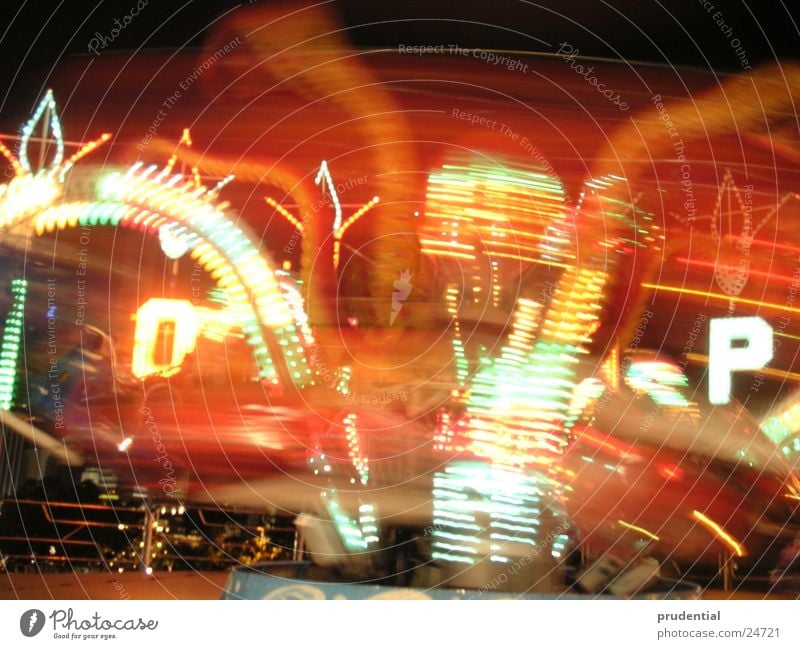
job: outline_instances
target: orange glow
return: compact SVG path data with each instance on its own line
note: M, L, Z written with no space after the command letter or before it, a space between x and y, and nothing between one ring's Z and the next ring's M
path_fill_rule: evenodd
M657 470L660 475L665 478L669 480L680 480L683 478L684 474L683 470L677 466L660 465Z
M612 391L617 391L619 388L619 348L616 344L610 351L606 359L601 366L601 371L604 378Z
M347 229L360 219L364 214L377 204L379 203L379 197L375 196L346 220L334 233L335 237L340 238L343 236Z
M350 412L345 417L343 421L348 445L348 454L362 484L366 485L369 477L369 460L361 446L361 438L357 424L357 413Z
M191 302L187 300L180 300L152 298L143 304L137 311L132 360L132 373L138 378L156 375L167 377L177 373L186 356L194 350L198 331L198 319L197 314ZM156 355L159 335L164 325L170 325L174 328L169 353L169 361L162 363L157 362Z
M468 159L445 165L429 177L426 201L426 212L421 235L421 245L423 253L474 261L481 255L566 267L560 260L568 256L569 240L545 226L565 219L564 193L558 180L537 170L511 163L501 165L476 159Z
M610 453L622 459L640 457L633 446L627 445L617 441L616 443L609 441L610 435L604 440L592 434L585 428L581 429L576 429L577 436L580 440L589 445Z
M370 210L381 201L377 195L360 208L343 222L340 223L341 215L341 208L334 190L331 194L337 213L333 226L333 264L335 269L339 267L341 248L341 241L346 231ZM301 233L305 230L303 223L271 197L265 197L265 201ZM330 177L326 164L323 162L318 178L324 177L329 179Z
M745 548L739 543L718 524L697 510L694 510L692 514L694 518L717 536L736 556L741 557L745 556L746 552Z
M9 161L13 168L16 176L21 176L25 173L22 167L16 157L4 144L0 143L0 153Z
M178 150L183 146L189 148L192 146L192 142L189 128L184 128L181 136L175 148L175 151L171 156L164 170L165 175L171 173L178 158Z

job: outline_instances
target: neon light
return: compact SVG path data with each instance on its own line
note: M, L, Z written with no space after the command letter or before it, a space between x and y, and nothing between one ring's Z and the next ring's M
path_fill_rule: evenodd
M452 463L443 471L435 473L433 483L434 507L432 559L471 565L486 555L492 561L503 563L510 561L538 546L540 515L546 504L543 495L543 484L540 479L520 471L473 462Z
M709 401L713 404L725 404L730 401L732 372L739 370L758 370L771 360L773 355L773 342L772 327L761 317L738 317L736 318L715 318L710 320L709 329ZM747 347L733 347L732 342L736 340L747 340Z
M433 451L449 453L462 453L465 449L464 443L466 426L466 418L459 418L455 419L446 409L442 409L437 414L436 425L434 430L433 445ZM458 397L458 392L454 395Z
M192 142L189 128L184 128L178 142L172 155L171 155L163 172L166 175L170 174L176 163L178 158L178 152L182 146L189 148L192 146Z
M168 377L178 372L186 355L194 351L199 328L197 314L192 303L186 300L180 300L151 298L137 310L131 371L138 379L153 375ZM159 350L158 343L160 334L164 325L172 325L172 339L166 362L158 362L155 355Z
M64 143L62 135L61 124L57 112L52 90L48 89L44 97L38 105L29 121L22 128L22 136L20 144L20 153L19 160L22 170L27 173L33 173L28 156L28 144L35 128L46 110L48 110L50 119L49 126L56 143L56 153L48 168L52 170L58 167L62 163L64 152Z
M462 340L461 327L458 315L458 304L459 290L456 284L448 284L445 294L447 309L452 319L454 332L451 340L455 357L456 373L456 379L459 386L463 388L467 381L469 373L469 363L465 353L464 345Z
M341 395L347 396L350 392L350 384L352 377L352 369L348 366L343 366L336 372L338 380L336 385L336 389Z
M316 185L321 185L323 192L328 189L334 206L335 215L332 227L333 243L333 262L334 268L338 268L340 262L342 239L347 230L359 220L381 200L376 196L360 208L343 222L342 219L342 211L340 201L333 182L327 162L323 160L315 180ZM265 197L265 201L301 233L305 231L305 224L271 197Z
M99 197L115 204L137 204L145 197L149 208L175 220L200 239L191 251L191 256L208 270L221 288L225 288L237 306L252 310L242 324L247 342L251 345L263 378L274 378L275 374L261 327L265 326L280 338L296 336L295 321L278 285L275 275L253 241L218 209L198 196L202 189L192 191L192 184L185 184L182 191L164 186L150 178L156 168L141 169L141 165L137 165L125 174L110 174L99 185ZM281 345L292 380L301 386L313 380L302 345Z
M342 209L336 189L330 173L327 161L323 160L321 164L315 180L315 184L320 185L323 192L324 193L327 188L334 206L335 216L333 224L333 232L335 232L340 228L342 220Z
M629 364L625 377L626 384L633 390L645 393L660 406L685 408L691 404L682 393L675 388L688 386L688 379L678 366L672 363L661 361L638 361Z
M579 383L575 388L569 405L566 425L570 428L580 419L591 412L592 407L607 389L606 383L594 377L588 377Z
M273 352L283 356L289 379L300 387L314 382L307 360L306 343L311 340L310 331L300 323L297 314L303 311L302 297L299 304L287 305L287 290L281 287L269 262L261 253L257 241L240 228L224 211L226 204L212 203L213 193L178 174L170 176L170 167L162 169L137 163L124 172L113 172L97 178L92 199L56 203L63 193L62 178L55 173L32 173L26 156L19 166L25 173L0 186L0 230L29 222L37 234L80 225L104 225L133 227L154 235L164 225L165 240L174 234L190 249L192 257L210 274L229 297L233 311L241 315L240 324L246 340L251 347L261 377L277 382L277 372L266 341L269 337ZM52 94L49 90L29 122L24 126L21 151L25 156L32 131L48 109L52 134L59 147L49 171L56 172L63 157L63 140ZM185 131L178 146L191 141ZM78 154L85 155L93 148L91 143Z
M344 419L344 425L346 438L348 445L349 456L357 472L362 485L367 485L369 478L369 459L362 450L361 437L358 430L356 413L348 413Z
M64 162L60 175L62 180L69 169L77 162L84 157L88 155L111 138L111 133L104 133L98 138L84 145Z
M785 380L790 380L800 382L800 373L780 370L769 367L764 367L759 370L761 374L768 376ZM686 355L686 359L691 362L707 364L709 360L708 356L694 353L690 353Z
M746 552L745 548L733 537L718 524L708 517L695 509L691 515L698 521L714 533L725 545L729 547L734 554L739 557L745 556Z
M24 325L24 312L27 289L27 280L16 278L11 281L12 305L4 324L0 354L0 408L7 410L11 407L14 398L18 368L17 366L22 342Z
M0 185L0 228L4 229L12 227L22 220L42 211L52 204L62 192L62 186L52 176L43 174L33 175L28 174L16 178L6 185Z
M551 353L562 354L567 349L546 348L540 345L538 354L534 340L539 328L541 305L529 299L519 298L515 312L513 327L506 344L497 359L482 359L481 368L472 381L467 409L470 418L468 436L472 440L468 448L477 455L508 466L549 466L561 452L564 442L557 434L559 422L563 422L568 416L568 403L558 403L558 396L570 397L573 387L567 371L552 365Z
M365 551L379 541L379 529L375 505L364 502L359 503L358 515L355 519L349 515L341 505L336 488L332 486L337 466L332 464L331 459L317 449L308 462L312 471L315 476L324 476L329 486L321 491L321 498L346 549L354 551ZM367 484L369 472L368 460L361 450L355 413L347 413L343 421L347 436L351 460L362 484ZM350 483L354 484L357 479L351 478Z
M343 223L338 227L334 226L333 237L334 235L333 262L334 268L338 268L340 259L341 241L347 230L359 220L362 216L379 203L379 197L376 196L352 215Z
M570 248L574 238L564 224L563 195L556 194L557 180L534 178L531 184L543 193L543 204L530 200L531 187L524 182L531 179L520 172L508 183L509 172L495 168L481 180L476 179L485 168L479 165L462 167L445 165L440 177L430 177L424 251L449 254L458 259L479 255L489 257L493 274L499 272L499 260L512 255L517 263L506 264L515 274L530 259L553 266L562 265L565 269L545 308L530 299L517 299L512 331L498 358L479 358L479 368L467 390L467 414L455 424L465 423L466 451L487 461L474 467L454 463L434 477L434 557L442 561L470 564L485 556L502 564L518 553L503 551L502 542L539 545L542 510L552 510L558 488L556 463L570 439L569 432L588 405L606 388L601 381L594 379L577 384L576 365L598 323L598 310L608 275L608 249L616 249L622 240L609 238L596 244L595 263L578 266ZM527 501L521 488L507 485L504 494L523 507L514 519L491 525L487 534L475 516L462 511L467 505L495 521L512 512L501 496L494 493L518 471L536 484L536 496ZM457 323L457 304L476 303L475 295L485 291L486 275L480 268L457 266L463 276L478 280L472 285L447 287L448 310ZM620 211L608 215L596 199L581 206L588 218L612 218L625 223L630 206L619 201L606 201ZM435 446L444 449L454 448L456 430L451 416L442 414ZM519 244L513 253L509 252L508 230L516 227ZM558 558L565 546L563 535L551 547L552 556ZM546 237L529 236L541 221L547 223ZM472 494L491 494L491 502L483 504ZM498 293L491 285L491 302L498 303ZM485 191L473 195L477 185ZM483 234L474 239L475 230Z
M265 201L291 224L301 233L304 231L304 224L276 201L270 197L265 197Z
M235 174L230 174L223 178L210 190L209 195L213 197L217 196L223 188L235 179Z
M527 166L511 163L501 164L466 156L462 160L442 165L441 169L429 176L421 241L422 251L427 254L474 261L480 256L526 261L563 264L569 253L564 247L571 239L562 233L560 224L566 217L563 187L558 179ZM497 266L492 265L492 277L483 278L494 285L498 283Z
M606 382L611 390L615 392L619 389L620 359L619 356L619 346L615 345L610 351L606 359L601 366L601 373Z
M169 258L173 260L179 259L187 253L197 239L196 237L192 238L188 233L185 228L177 228L174 223L169 223L161 226L158 230L158 236L161 249L164 254Z

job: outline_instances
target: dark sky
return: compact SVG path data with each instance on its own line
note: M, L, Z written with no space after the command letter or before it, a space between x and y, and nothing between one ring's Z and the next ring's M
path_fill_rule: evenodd
M515 0L426 0L422 1L330 0L337 6L355 44L365 47L391 47L400 44L457 43L461 46L519 50L537 50L537 37L552 42L569 41L584 54L728 70L740 68L731 41L738 38L751 63L798 56L800 40L795 14L800 14L800 2L779 0L550 0L529 1ZM9 109L35 100L57 63L65 57L87 54L89 40L96 34L109 35L117 20L129 13L138 0L1 0L0 5L0 120ZM209 24L222 13L246 3L221 0L148 0L147 5L104 51L116 51L154 47L175 49L200 45ZM277 4L272 0L262 0L264 4Z

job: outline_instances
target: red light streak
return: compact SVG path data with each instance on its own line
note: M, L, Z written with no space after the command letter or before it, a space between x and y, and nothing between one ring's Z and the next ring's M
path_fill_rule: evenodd
M736 272L740 271L745 272L749 275L760 276L769 279L777 279L792 282L795 278L785 275L754 270L750 267L745 270L736 266L723 265L705 261L693 260L683 257L678 257L677 261L693 266L709 268L713 270L727 270Z

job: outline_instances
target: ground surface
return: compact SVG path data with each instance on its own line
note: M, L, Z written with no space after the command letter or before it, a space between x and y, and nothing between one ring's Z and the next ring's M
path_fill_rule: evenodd
M103 573L52 573L48 574L26 573L0 573L0 599L6 600L15 599L90 599L94 600L133 599L219 599L223 592L228 572L156 572L150 578L136 572L128 572L118 575ZM792 599L792 596L763 593L739 589L729 592L718 590L706 590L703 599Z

